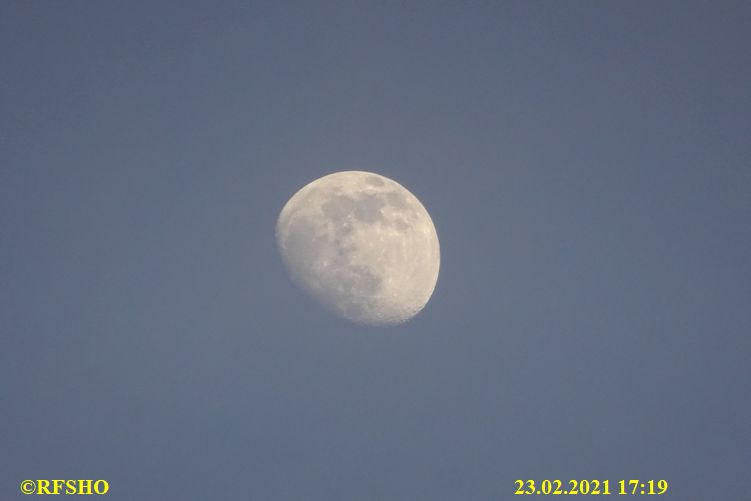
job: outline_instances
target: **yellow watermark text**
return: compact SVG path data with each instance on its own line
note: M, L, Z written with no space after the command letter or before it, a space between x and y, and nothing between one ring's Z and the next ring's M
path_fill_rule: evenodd
M36 480L25 480L20 483L20 489L23 494L52 495L57 495L61 494L68 495L105 495L109 490L109 483L105 480L93 480L89 479L85 480L68 480L56 479L52 480L38 479Z

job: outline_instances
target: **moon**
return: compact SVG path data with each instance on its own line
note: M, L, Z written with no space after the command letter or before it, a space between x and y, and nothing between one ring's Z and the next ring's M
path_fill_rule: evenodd
M396 325L409 320L424 308L432 295L438 278L440 263L439 242L433 221L425 208L413 194L397 182L375 173L360 171L343 171L324 176L306 185L291 197L281 211L276 226L276 239L282 259L292 279L319 302L339 316L359 324L378 326Z

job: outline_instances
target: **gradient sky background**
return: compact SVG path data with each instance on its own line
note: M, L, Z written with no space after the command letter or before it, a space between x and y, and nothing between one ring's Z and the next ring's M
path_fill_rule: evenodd
M512 500L515 478L668 479L671 500L748 499L751 462L751 145L751 8L747 2L83 2L3 1L0 13L0 499L23 498L17 486L23 479L107 479L112 500ZM353 169L372 170L401 182L420 198L433 217L441 240L442 266L437 289L426 309L409 324L390 329L362 328L333 317L293 286L276 252L273 229L279 210L296 189L326 173Z

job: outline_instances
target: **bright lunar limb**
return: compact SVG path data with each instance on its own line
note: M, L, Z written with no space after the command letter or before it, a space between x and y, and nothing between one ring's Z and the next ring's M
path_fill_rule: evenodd
M276 238L282 258L294 281L319 301L339 315L356 323L371 325L393 325L407 321L423 309L433 293L439 272L440 252L436 231L428 212L415 196L395 181L374 173L359 171L343 171L324 176L303 187L286 203L277 221Z

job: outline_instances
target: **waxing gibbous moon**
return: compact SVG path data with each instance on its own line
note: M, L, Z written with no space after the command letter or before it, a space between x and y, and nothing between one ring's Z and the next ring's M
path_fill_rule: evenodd
M293 280L317 300L340 316L357 323L369 325L393 325L407 321L423 309L433 293L439 272L440 254L437 233L428 212L415 196L395 181L374 173L359 171L343 171L322 177L305 186L292 196L282 210L276 225L277 244L283 260Z

